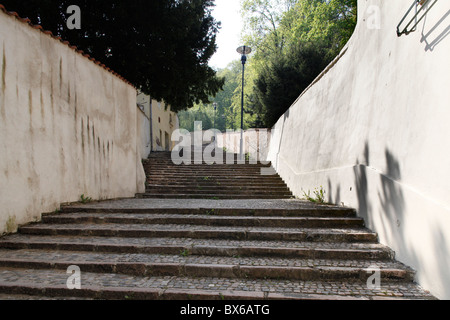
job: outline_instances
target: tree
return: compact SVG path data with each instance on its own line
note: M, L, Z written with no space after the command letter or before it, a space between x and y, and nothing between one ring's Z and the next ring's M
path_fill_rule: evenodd
M215 0L160 0L156 1L140 0L123 1L119 0L3 0L4 5L11 11L17 11L21 16L30 18L34 24L41 24L45 29L50 30L123 76L143 92L150 95L157 100L164 100L175 112L191 107L196 103L208 103L210 97L215 95L223 86L224 80L218 77L215 71L208 66L208 62L216 50L216 36L221 24L213 19L211 12ZM81 30L67 28L66 22L69 15L65 12L70 5L78 5L81 10Z
M254 47L255 52L251 59L255 74L253 91L249 93L256 112L263 115L263 121L266 127L272 127L283 113L289 108L299 95L332 60L339 52L349 39L356 25L356 0L243 0L243 14L249 21L251 37L247 37Z
M267 127L272 127L292 104L303 90L307 88L316 77L327 65L330 61L324 58L328 49L327 47L316 42L317 43L307 43L300 46L293 46L288 54L275 61L261 73L255 82L255 94L258 100L257 105L260 112L264 115L263 120Z

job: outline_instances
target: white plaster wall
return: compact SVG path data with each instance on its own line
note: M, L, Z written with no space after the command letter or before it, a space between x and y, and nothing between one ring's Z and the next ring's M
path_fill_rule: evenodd
M147 159L149 156L151 152L151 145L150 124L150 120L142 110L138 108L137 117L137 123L139 127L138 137L140 144L140 148L141 152L140 153L141 159Z
M145 177L141 162L137 121L136 92L134 88L59 41L0 10L0 210L0 233L14 231L19 225L40 219L42 213L54 211L63 203L78 201L82 194L95 200L134 196L136 192L143 192Z
M255 161L264 161L267 159L271 136L271 132L270 129L250 129L244 131L243 136L243 140L244 144L243 149L244 154L248 154L250 156L250 160ZM239 154L240 152L240 132L230 131L229 132L219 133L217 136L217 144L219 148L226 148L227 152Z
M440 298L450 298L450 147L450 35L450 1L439 1L413 33L397 38L396 27L411 4L412 0L358 0L358 24L353 36L340 55L309 89L305 91L273 128L268 158L293 192L301 198L306 191L322 186L326 191L327 201L357 208L360 215L366 219L367 226L377 232L381 242L396 250L396 258L417 270L417 282Z

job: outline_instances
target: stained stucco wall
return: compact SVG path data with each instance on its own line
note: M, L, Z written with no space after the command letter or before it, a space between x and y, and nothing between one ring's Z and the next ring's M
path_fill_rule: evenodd
M358 24L354 34L341 55L293 105L273 128L269 157L277 170L297 196L302 196L304 192L321 186L325 189L328 201L357 208L360 215L365 218L368 227L378 232L380 241L395 249L397 259L413 267L417 272L416 281L439 298L450 298L450 154L450 35L450 1L439 1L419 24L415 32L397 38L396 27L411 4L412 0L358 0Z
M271 134L270 129L250 129L243 132L243 153L247 155L252 162L260 161L265 162L267 158L267 153L269 149ZM217 146L220 148L226 148L227 152L239 154L240 152L240 138L241 136L240 131L235 131L231 130L226 132L217 134Z
M0 233L14 231L19 225L40 219L42 213L55 211L63 203L78 201L82 194L95 200L125 197L132 197L138 192L143 192L145 178L140 155L139 127L136 103L136 90L121 79L60 41L0 10L0 66L1 70L0 91Z

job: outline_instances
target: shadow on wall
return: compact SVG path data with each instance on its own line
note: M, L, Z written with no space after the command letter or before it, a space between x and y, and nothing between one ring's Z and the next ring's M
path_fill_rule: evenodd
M341 204L341 189L340 184L337 185L336 190L337 191L333 192L332 184L330 179L328 177L328 199L327 201L328 203ZM333 198L334 193L336 195L334 199Z
M450 23L447 18L450 16L450 10L443 15L443 17L432 27L431 27L429 31L425 34L425 29L427 24L426 22L426 18L425 16L425 21L423 25L421 43L425 43L425 51L433 51L437 45L447 37L450 33ZM444 22L448 24L449 24L440 34L436 36L432 39L428 39L432 37L436 30L440 25L444 23Z
M370 151L369 144L366 142L363 153L364 158L361 164L357 159L354 171L354 178L358 203L358 209L359 215L365 219L367 225L372 229L374 226L383 227L377 231L386 237L388 243L395 244L398 250L406 250L404 237L401 226L405 218L405 202L403 192L398 182L401 178L401 171L399 162L390 150L385 149L385 161L386 159L385 169L380 176L380 182L381 190L377 190L378 203L373 203L374 199L374 191L370 189L368 178L368 170L370 170Z
M360 164L358 158L356 161L356 165L354 169L356 191L357 195L358 203L358 212L365 220L371 226L373 225L373 221L371 221L372 216L370 214L372 210L370 204L368 200L368 190L367 171L366 173L367 168L370 164L369 159L369 146L366 141L363 154L364 158L363 162L364 163Z
M362 163L357 162L354 172L354 178L358 202L358 213L366 221L366 225L371 229L378 225L378 230L374 230L379 234L383 232L389 246L395 246L395 251L402 256L403 260L407 257L406 263L415 269L424 272L429 272L430 265L435 265L432 274L426 274L427 278L435 277L434 282L450 281L450 257L447 242L448 237L440 225L424 225L423 228L433 228L433 230L411 235L411 231L405 228L406 222L414 224L413 220L408 222L405 197L401 186L398 182L401 178L401 170L399 162L391 150L385 149L385 171L380 176L380 190L376 191L379 203L375 203L374 190L368 190L374 186L369 185L368 173L370 161L369 154L369 144L366 142L363 155L364 159ZM435 249L432 253L423 248L416 247L422 240L432 244L430 250ZM444 284L442 296L450 298L450 286ZM427 238L421 239L424 234L433 236L432 241ZM427 260L431 257L432 261L425 261L425 255ZM329 191L332 185L329 181ZM407 237L414 237L413 240Z

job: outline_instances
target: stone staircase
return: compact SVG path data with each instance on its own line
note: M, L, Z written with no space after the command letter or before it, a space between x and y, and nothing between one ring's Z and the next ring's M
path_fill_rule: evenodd
M312 203L294 199L279 175L260 175L271 167L263 164L186 165L174 166L168 153L152 154L145 164L148 179L146 192L135 199L128 199L64 206L61 212L43 215L42 222L21 227L18 233L0 238L0 299L158 299L162 300L245 299L304 299L434 299L414 283L414 271L395 260L391 250L377 242L377 235L364 227L364 221L357 217L354 209ZM67 273L68 266L79 266L81 285L80 289L68 289L67 282L72 273ZM372 288L366 284L375 271L379 271L380 287Z
M147 192L137 196L147 198L225 199L284 199L292 198L292 194L284 182L275 171L271 169L271 164L264 165L260 163L250 164L249 160L239 161L237 155L224 153L221 164L209 165L203 162L201 164L177 165L173 164L170 153L164 152L151 154L149 160L144 163L148 178ZM195 151L193 152L190 159L196 159Z

